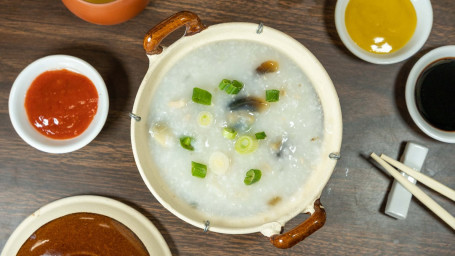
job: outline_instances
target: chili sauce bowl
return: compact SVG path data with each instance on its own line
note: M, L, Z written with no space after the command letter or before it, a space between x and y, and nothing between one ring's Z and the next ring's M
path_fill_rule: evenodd
M410 72L407 79L405 91L405 96L407 108L411 117L416 125L427 135L439 141L449 143L455 143L455 131L443 130L430 123L423 115L418 106L418 102L419 100L417 94L419 80L425 71L438 62L447 59L455 59L455 45L449 45L437 48L429 52L419 59L413 67ZM446 108L444 109L440 109L442 115L446 114L450 109ZM439 101L441 99L436 98L435 101ZM435 86L434 82L431 86Z
M0 256L5 256L16 255L24 243L40 228L44 225L54 220L67 215L75 213L92 213L102 215L114 219L127 227L130 231L136 235L150 255L170 256L171 252L165 240L153 223L142 214L131 207L119 201L106 197L91 195L78 195L64 198L54 201L42 207L22 221L10 236L4 247L0 252ZM95 240L98 238L92 238L86 237L87 240ZM40 247L45 243L40 243ZM86 255L93 255L88 253Z
M83 147L92 141L99 133L104 125L108 115L109 103L108 93L104 82L100 74L90 64L83 60L72 56L64 55L50 55L37 60L27 66L18 76L12 86L9 99L9 113L12 124L18 135L27 143L38 150L50 153L65 153L77 150ZM29 88L35 79L37 77L44 72L65 69L86 76L94 85L98 94L98 104L96 113L89 125L82 133L75 137L68 139L54 139L41 134L32 124L29 120L25 106L25 100L27 92Z
M415 30L411 37L404 46L390 53L376 53L370 52L362 48L353 40L348 32L345 20L346 9L350 0L338 0L335 9L335 25L340 38L343 43L352 54L365 61L376 64L391 64L399 62L409 58L422 48L431 32L433 20L433 13L431 3L429 0L409 0L412 4L416 13L416 25Z

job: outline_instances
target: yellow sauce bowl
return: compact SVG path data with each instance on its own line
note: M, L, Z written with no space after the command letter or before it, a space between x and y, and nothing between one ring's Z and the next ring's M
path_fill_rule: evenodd
M425 43L431 31L433 20L433 11L429 0L388 0L382 1L342 0L338 0L335 9L335 22L338 33L345 46L356 56L368 62L379 64L390 64L402 61L410 57L418 51ZM406 11L397 12L397 7Z
M142 11L148 4L149 0L100 0L62 0L65 6L74 14L80 18L88 22L100 25L112 25L124 22L134 17Z

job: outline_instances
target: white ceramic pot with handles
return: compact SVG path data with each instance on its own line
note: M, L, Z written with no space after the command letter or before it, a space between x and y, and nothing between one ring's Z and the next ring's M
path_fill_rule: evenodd
M287 35L274 29L257 24L247 23L226 23L205 27L194 13L183 11L172 16L157 25L148 32L144 39L144 48L149 59L149 68L138 91L132 112L131 131L131 137L134 156L140 173L144 181L154 196L165 208L184 221L205 230L229 234L240 234L260 232L269 238L273 245L280 248L288 248L294 245L324 225L326 217L324 209L320 203L319 198L335 167L341 145L342 129L342 121L339 100L332 82L325 70L316 58L301 44ZM150 147L149 138L149 115L151 102L156 88L167 72L189 52L212 42L216 42L222 40L247 40L270 46L289 57L308 77L320 99L324 115L323 122L324 128L322 141L321 160L307 178L298 194L293 196L296 200L282 204L277 215L260 214L243 218L233 217L208 216L183 201L167 186L165 181L160 177L159 171L151 156L153 152ZM181 26L186 26L186 35L167 48L163 48L158 44L169 34ZM283 234L281 233L286 222L302 212L312 215L300 225Z

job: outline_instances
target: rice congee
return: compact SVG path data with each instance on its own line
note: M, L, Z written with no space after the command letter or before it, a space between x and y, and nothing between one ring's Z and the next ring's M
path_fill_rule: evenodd
M283 204L299 200L296 196L303 188L305 181L320 160L323 131L323 111L318 97L307 77L295 63L277 49L255 42L243 40L231 40L210 43L191 51L166 73L155 91L150 108L149 126L151 150L150 154L167 186L180 198L203 213L214 216L247 217L268 211Z

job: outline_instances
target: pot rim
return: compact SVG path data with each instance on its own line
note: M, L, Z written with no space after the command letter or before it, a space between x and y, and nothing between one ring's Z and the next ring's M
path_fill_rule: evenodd
M336 159L329 158L330 153L338 153L341 147L342 126L341 111L339 100L332 82L324 68L312 53L296 40L282 32L272 28L252 23L238 22L213 25L198 34L181 38L165 49L158 55L149 55L149 68L139 88L134 104L132 114L136 116L142 117L142 122L132 118L131 123L131 138L134 157L141 176L149 189L155 197L165 208L184 221L202 229L229 234L239 234L261 232L267 236L280 233L282 227L286 222L302 212L314 212L313 203L319 198L335 167ZM146 121L147 117L147 107L141 105L143 101L152 97L155 86L159 84L162 78L178 59L196 48L221 40L247 40L257 42L271 46L291 59L303 69L316 90L324 109L324 141L323 150L328 160L324 161L323 175L311 173L306 184L312 181L318 181L311 185L314 189L311 194L307 195L296 203L289 209L281 210L276 218L271 218L265 214L259 214L255 216L241 219L236 218L235 225L229 220L213 217L201 218L202 214L191 215L180 212L181 206L175 200L171 203L162 197L171 197L164 191L166 184L152 185L149 179L153 176L150 170L153 165L150 160L141 159L141 153L138 149L138 143L148 143L136 139L140 134L139 129L149 131L144 125L148 125ZM311 67L311 74L305 72ZM256 32L262 26L262 32ZM143 166L146 160L149 165ZM210 221L210 226L206 225L207 221ZM315 88L316 83L321 88Z

